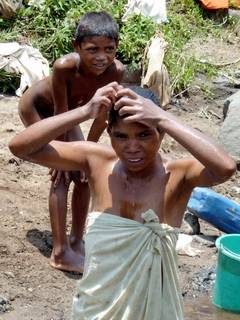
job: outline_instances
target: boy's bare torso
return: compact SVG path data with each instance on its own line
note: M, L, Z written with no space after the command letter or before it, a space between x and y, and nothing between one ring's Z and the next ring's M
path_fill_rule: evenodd
M75 53L70 53L59 59L65 68L64 77L64 82L66 83L67 93L68 109L70 110L87 103L93 96L97 89L111 82L121 80L123 66L116 58L111 65L101 74L97 76L93 74L89 73L86 74L81 71L79 67L80 61L79 55ZM30 100L34 98L34 101L29 101L29 103L33 104L41 115L44 117L52 116L54 113L54 106L52 82L52 75L40 81L31 87L29 93L25 97ZM59 85L59 90L63 90L62 89Z
M188 162L189 159L172 161L167 159L163 159L157 154L155 166L152 171L144 177L130 177L124 170L120 161L117 157L113 149L106 147L105 151L107 156L102 162L98 161L92 163L92 174L89 178L90 186L93 192L92 211L96 211L103 212L142 222L141 214L151 208L158 216L161 223L166 223L174 227L180 226L187 202L193 188L184 184L184 180L179 165L182 166L181 162Z

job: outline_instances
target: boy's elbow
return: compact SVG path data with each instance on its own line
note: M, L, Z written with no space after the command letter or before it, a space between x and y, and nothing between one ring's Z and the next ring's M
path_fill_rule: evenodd
M23 159L27 156L26 155L23 151L23 147L22 146L18 141L17 137L14 137L9 143L8 145L9 149L13 155L19 158Z
M228 180L236 171L237 169L236 163L233 159L229 158L228 162L227 160L226 162L223 169L222 168L222 172L221 176L223 177L223 182Z

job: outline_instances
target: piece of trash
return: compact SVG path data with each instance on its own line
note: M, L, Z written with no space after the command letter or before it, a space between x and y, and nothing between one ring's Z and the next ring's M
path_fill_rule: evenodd
M147 17L148 17L152 18L155 22L159 23L164 22L168 22L167 15L166 4L166 0L160 0L162 1L156 0L128 0L128 2L126 6L126 11L124 15L123 16L122 21L126 21L128 16L134 14L141 14Z
M199 255L201 252L201 250L194 248L191 245L193 238L192 236L183 234L180 234L179 233L177 242L176 247L177 254L182 255L186 255L192 257Z

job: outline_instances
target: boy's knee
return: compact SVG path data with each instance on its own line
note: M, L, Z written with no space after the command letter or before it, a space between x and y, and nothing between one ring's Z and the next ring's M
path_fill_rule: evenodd
M26 127L32 123L33 112L33 108L31 108L23 103L19 103L18 108L18 110L19 116L21 120Z

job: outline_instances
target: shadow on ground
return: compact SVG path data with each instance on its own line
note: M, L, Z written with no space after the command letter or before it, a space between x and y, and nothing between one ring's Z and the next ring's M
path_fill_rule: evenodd
M52 234L51 232L46 230L42 231L41 231L37 229L32 229L28 231L26 235L26 239L34 246L38 249L41 254L48 258L50 258L52 250Z
M26 235L26 239L34 246L38 249L41 254L47 258L50 258L53 246L52 245L52 234L51 232L46 230L42 231L41 231L37 229L32 229L28 231ZM83 275L77 272L69 272L63 271L64 274L69 278L74 279L76 280L81 278L82 276Z

